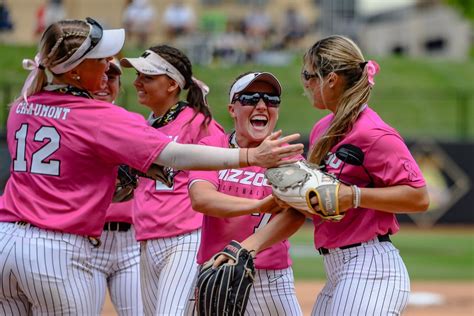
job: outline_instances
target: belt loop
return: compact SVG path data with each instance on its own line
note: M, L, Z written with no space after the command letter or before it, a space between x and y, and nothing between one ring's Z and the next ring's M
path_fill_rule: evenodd
M91 237L89 236L87 237L91 245L95 248L99 248L101 245L102 244L100 239L95 237Z

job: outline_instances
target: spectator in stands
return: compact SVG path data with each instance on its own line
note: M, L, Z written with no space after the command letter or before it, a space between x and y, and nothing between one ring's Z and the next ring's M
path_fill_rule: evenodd
M193 31L195 26L196 18L194 11L190 6L184 4L182 0L178 0L169 5L165 10L163 19L166 33L168 39L172 40L180 36L189 34Z
M282 48L288 48L296 44L307 34L308 30L308 23L305 17L301 14L292 6L291 6L286 9L283 19L282 38L281 44Z
M270 40L270 36L273 32L272 23L271 18L265 10L265 5L259 5L246 16L244 20L244 28L247 41L247 61L253 61L258 53L262 51Z
M46 0L38 9L36 12L36 20L35 35L39 36L43 33L48 26L60 20L64 20L66 17L66 11L63 4L63 0Z
M260 38L264 38L270 34L272 30L272 21L270 17L266 11L264 6L260 5L253 10L251 10L249 14L245 17L245 31L246 35Z
M147 46L149 36L153 29L153 23L155 16L155 11L154 7L150 4L148 0L134 0L128 4L124 11L122 21L128 37L133 40L134 37L136 41L139 48L143 48Z
M225 32L222 32L215 35L213 43L213 56L215 60L220 63L227 64L237 64L245 62L247 53L247 42L245 37L241 30L241 26L242 22L239 20L228 20L226 26Z
M9 31L13 29L13 24L11 20L10 15L9 9L5 1L6 0L1 0L0 3L0 32L7 31Z

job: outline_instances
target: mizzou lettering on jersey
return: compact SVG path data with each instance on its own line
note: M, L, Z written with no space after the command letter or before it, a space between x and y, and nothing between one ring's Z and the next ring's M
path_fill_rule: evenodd
M246 185L252 185L258 187L269 186L268 182L263 173L259 173L238 169L228 169L219 171L219 180L230 182L238 183Z

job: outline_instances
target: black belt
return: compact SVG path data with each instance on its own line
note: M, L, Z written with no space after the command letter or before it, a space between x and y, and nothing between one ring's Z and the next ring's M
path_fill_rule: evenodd
M29 227L33 227L37 228L38 227L34 225L25 221L17 221L14 223L18 226L20 226L27 227L25 226L29 225Z
M378 235L377 238L379 242L391 242L390 235L388 234L384 234L386 235ZM353 243L355 244L351 244L344 246L342 246L338 248L334 248L334 250L339 249L346 249L360 246L363 244L361 243ZM322 247L317 249L321 255L323 255L329 254L329 249Z
M130 223L122 222L106 222L104 226L104 230L107 231L116 231L125 232L131 229L131 225Z

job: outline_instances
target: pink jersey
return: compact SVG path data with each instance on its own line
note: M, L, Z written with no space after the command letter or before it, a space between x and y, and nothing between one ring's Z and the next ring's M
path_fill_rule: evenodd
M362 187L384 187L398 185L408 185L416 188L425 186L425 181L419 168L403 140L396 130L388 125L370 108L366 107L362 112L349 133L335 146L331 150L326 162L327 172L338 175L344 165L340 178L349 183ZM315 247L333 248L355 243L368 241L377 235L383 235L387 233L394 234L400 229L395 214L364 208L359 208L354 210L349 210L343 220L338 223L323 221L317 216L313 218L315 229ZM360 148L364 154L363 165L367 171L361 166L346 164L339 160L334 153L342 144L351 144ZM331 114L321 119L314 127L310 135L310 147L315 143L328 127L334 116ZM370 176L374 180L371 186Z
M124 222L128 223L133 224L133 212L132 214L133 206L133 199L125 202L115 203L111 203L107 210L106 215L105 221L108 222Z
M201 242L197 258L197 263L202 264L209 260L212 256L223 249L231 240L242 241L267 224L271 218L272 214L258 213L228 218L219 218L205 215L203 222ZM234 196L253 199L261 199L273 193L270 185L269 186L264 175L266 169L259 167L248 167L239 169L232 169L217 171L191 171L189 176L190 184L194 181L204 180L209 182L215 186L219 192ZM291 259L289 255L289 249L290 245L288 239L274 245L258 254L255 261L256 268L261 269L284 269L291 266ZM200 143L207 145L219 147L229 147L229 135L221 135L217 136L211 136L203 139Z
M174 184L170 189L160 182L141 178L138 188L135 190L134 205L134 224L136 228L136 234L137 240L146 240L180 235L200 228L202 224L202 215L192 209L187 187L188 179L188 171L175 170ZM190 122L195 113L192 108L186 107L174 120L158 129L161 132L177 143L190 144L197 144L201 138L209 135L224 134L223 128L213 119L206 129L200 128L204 118L203 114L199 114Z
M28 98L28 103L20 102L11 108L7 126L7 138L9 151L12 158L11 174L6 186L4 196L4 205L0 212L0 221L4 222L25 221L42 228L61 231L79 235L100 236L104 225L106 210L111 202L118 166L123 163L139 170L145 172L164 147L170 142L168 137L148 126L143 117L106 102L53 92L41 92Z

